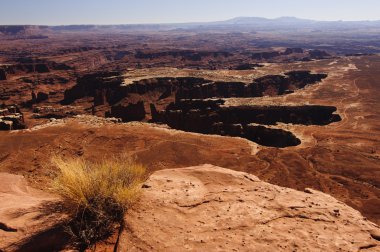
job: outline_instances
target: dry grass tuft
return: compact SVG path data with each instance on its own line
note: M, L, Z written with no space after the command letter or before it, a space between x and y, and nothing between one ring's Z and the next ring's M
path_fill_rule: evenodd
M113 229L116 223L122 224L124 214L129 207L138 199L141 185L146 179L146 170L144 166L138 164L127 158L111 158L98 163L90 163L82 158L66 159L59 157L54 157L52 161L55 166L59 169L58 175L54 181L53 186L53 190L62 197L63 204L72 218L71 222L68 226L69 231L81 246L87 247L96 242L107 237Z

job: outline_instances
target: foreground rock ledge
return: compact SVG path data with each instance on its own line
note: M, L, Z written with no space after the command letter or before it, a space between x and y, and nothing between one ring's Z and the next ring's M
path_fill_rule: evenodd
M194 167L156 171L144 185L141 200L125 217L126 229L122 231L116 249L120 251L303 251L380 251L380 230L377 225L365 219L359 212L330 196L310 189L301 192L263 182L253 175L208 165ZM54 211L54 204L58 199L54 196L30 187L22 176L0 172L0 251L59 251L68 245L68 236L60 229L65 216ZM96 251L114 251L114 243L97 247Z
M64 221L65 216L56 212L55 206L59 199L55 196L45 192L30 187L23 176L6 173L0 173L0 251L56 251L67 243L68 239L67 235L62 230L60 223Z
M141 200L135 208L129 211L125 219L127 228L121 235L118 247L118 251L181 251L185 250L200 251L356 251L363 249L367 251L379 251L380 247L379 236L379 227L364 218L359 212L330 196L320 192L309 189L302 192L269 184L261 181L255 176L210 165L158 171L153 174L144 186L143 193Z

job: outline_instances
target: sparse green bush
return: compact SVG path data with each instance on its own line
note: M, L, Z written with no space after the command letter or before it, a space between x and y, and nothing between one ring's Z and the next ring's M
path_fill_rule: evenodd
M59 172L53 183L53 190L61 196L63 205L68 212L72 219L68 226L68 230L76 240L80 246L87 247L96 242L107 237L111 232L117 223L122 224L123 218L126 211L138 198L141 186L146 178L146 169L141 165L134 162L127 158L113 158L97 163L92 163L87 161L82 158L69 159L65 159L58 157L53 157L53 164L57 167Z

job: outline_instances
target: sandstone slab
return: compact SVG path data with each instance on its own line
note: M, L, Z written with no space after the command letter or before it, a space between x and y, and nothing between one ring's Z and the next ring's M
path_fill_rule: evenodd
M0 251L46 251L47 248L52 249L59 247L65 242L67 237L63 236L57 224L63 220L63 215L56 214L53 203L57 202L57 197L41 191L29 187L23 176L6 173L0 173Z
M330 196L321 192L309 189L303 192L277 186L261 181L255 176L245 173L208 165L203 166L156 171L144 185L143 194L141 200L127 215L125 219L127 228L120 236L119 251L155 251L358 251L362 249L369 251L380 251L380 241L376 235L379 231L379 227L362 216L359 212Z

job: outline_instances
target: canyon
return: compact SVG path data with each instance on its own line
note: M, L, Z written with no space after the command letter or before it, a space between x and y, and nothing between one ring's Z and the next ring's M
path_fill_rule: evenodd
M109 111L105 112L104 116L121 118L123 122L134 121L147 121L166 124L172 128L187 131L209 134L216 134L243 137L266 146L280 147L295 146L302 142L290 132L261 126L249 125L254 123L259 124L272 125L279 122L284 123L311 125L324 125L341 120L340 116L334 113L337 108L326 106L248 106L220 107L225 102L221 99L272 96L289 94L308 85L317 83L326 78L327 74L313 74L308 71L294 71L278 75L268 75L255 79L252 83L212 81L203 78L187 77L171 77L144 79L125 84L122 73L116 72L108 72L86 75L79 79L77 85L65 91L63 104L71 104L80 98L93 97L93 111L97 106L110 107ZM146 112L150 109L150 113Z
M259 27L249 30L244 24L236 30L225 24L201 27L189 25L180 28L169 25L154 29L149 26L69 26L65 27L25 26L0 26L0 182L0 193L5 200L0 206L0 251L67 250L74 249L62 227L66 217L63 210L55 204L60 200L48 190L57 170L51 162L51 156L77 157L96 162L115 156L127 155L146 166L150 176L141 188L141 199L126 213L124 228L117 227L107 240L96 243L96 251L161 251L174 250L185 243L186 248L194 250L250 250L254 249L292 251L325 250L362 250L375 251L379 250L380 198L380 126L379 109L380 45L375 38L376 29L372 28L358 35L353 31L327 30L310 32L278 29L277 33Z

